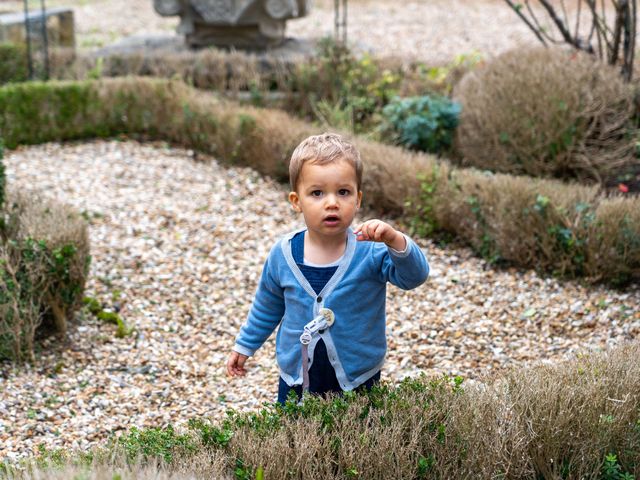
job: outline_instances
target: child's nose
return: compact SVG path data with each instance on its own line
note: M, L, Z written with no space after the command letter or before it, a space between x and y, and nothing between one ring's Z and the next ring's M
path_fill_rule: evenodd
M333 194L330 194L326 196L327 202L327 206L337 206L338 204L338 198L337 196Z

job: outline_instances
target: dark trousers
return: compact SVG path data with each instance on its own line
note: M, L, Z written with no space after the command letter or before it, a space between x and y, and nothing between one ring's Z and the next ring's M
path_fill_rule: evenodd
M321 338L315 347L313 363L309 371L309 392L313 394L321 395L329 393L336 393L341 394L342 390L337 379L335 372L329 360L325 344ZM280 377L279 381L278 396L278 403L284 404L291 389L296 392L298 399L302 397L302 386L298 385L291 387ZM368 392L374 385L380 381L381 374L378 372L357 388L357 390L366 389Z

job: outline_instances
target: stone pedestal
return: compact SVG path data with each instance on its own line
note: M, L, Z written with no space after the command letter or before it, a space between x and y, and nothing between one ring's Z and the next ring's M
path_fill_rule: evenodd
M188 45L195 48L209 46L242 48L247 49L261 49L278 45L284 41L286 20L306 16L309 10L311 0L154 0L154 8L160 15L167 16L179 15L182 19L177 32L184 35Z
M50 47L56 47L75 48L75 35L73 10L66 8L53 8L46 10L45 15L48 43ZM23 12L16 12L14 13L0 14L0 42L6 42L18 44L26 44L26 38L25 17ZM36 10L29 13L29 27L31 38L39 43L42 42L42 14L40 10Z

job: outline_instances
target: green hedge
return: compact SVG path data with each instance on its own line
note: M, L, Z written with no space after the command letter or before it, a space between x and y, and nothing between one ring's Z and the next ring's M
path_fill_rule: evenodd
M583 276L587 279L622 284L640 278L640 198L607 197L594 188L508 175L495 175L469 169L457 169L428 155L410 152L356 137L354 141L365 157L364 204L377 212L399 215L421 233L442 230L457 235L490 261L502 261L563 276ZM317 133L317 129L280 111L242 107L188 87L180 82L135 78L98 81L13 84L0 89L0 133L7 147L48 141L110 136L121 133L138 134L169 141L211 154L224 161L252 167L281 181L287 181L287 162L295 146L308 135Z

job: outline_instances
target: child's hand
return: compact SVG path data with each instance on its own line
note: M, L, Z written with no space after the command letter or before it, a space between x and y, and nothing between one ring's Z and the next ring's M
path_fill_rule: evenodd
M378 219L371 219L357 226L354 230L354 232L358 241L366 241L383 242L388 246L396 250L401 251L405 249L406 245L406 241L402 233L396 230L388 224Z
M227 362L226 366L227 370L227 374L232 377L237 376L244 376L246 373L244 366L246 359L247 361L248 356L241 354L237 352L233 351L230 356Z

